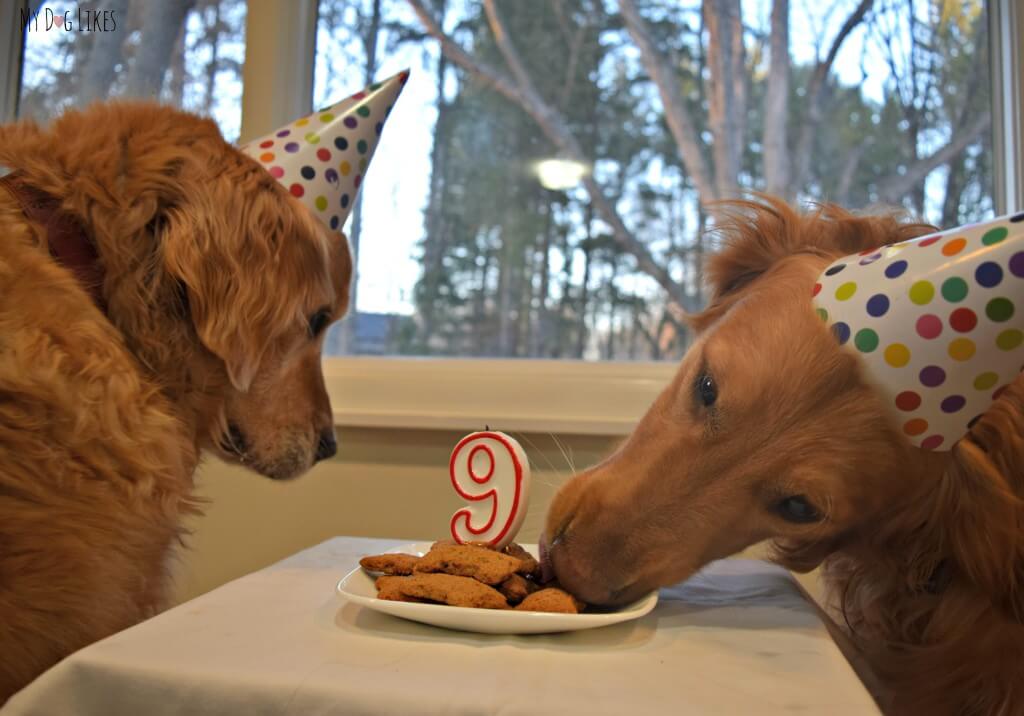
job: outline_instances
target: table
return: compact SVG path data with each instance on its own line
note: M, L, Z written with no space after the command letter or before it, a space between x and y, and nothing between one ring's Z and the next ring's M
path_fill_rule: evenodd
M573 714L629 716L644 714L878 714L876 706L829 636L814 607L806 601L788 572L767 563L742 560L717 561L686 583L663 590L656 610L637 622L568 634L514 637L461 633L408 622L343 602L334 593L335 583L365 555L397 547L400 542L340 537L226 585L71 655L12 698L0 716L223 714L266 715L479 714Z

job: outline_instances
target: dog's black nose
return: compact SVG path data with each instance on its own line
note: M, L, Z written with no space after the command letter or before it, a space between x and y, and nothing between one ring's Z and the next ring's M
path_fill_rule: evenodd
M321 432L316 450L315 457L317 462L333 457L337 451L337 444L335 434L333 428Z

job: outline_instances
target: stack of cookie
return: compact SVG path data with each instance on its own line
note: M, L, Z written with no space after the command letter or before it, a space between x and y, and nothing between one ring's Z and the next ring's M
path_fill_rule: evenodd
M464 607L564 613L579 613L587 606L553 583L541 584L538 561L520 546L514 543L499 551L482 544L457 544L452 541L442 541L434 544L429 552L422 557L406 554L386 554L366 557L359 561L364 570L381 575L376 582L379 599L433 603Z

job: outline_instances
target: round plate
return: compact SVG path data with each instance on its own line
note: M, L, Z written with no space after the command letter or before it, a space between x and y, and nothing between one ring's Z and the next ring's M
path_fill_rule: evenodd
M376 597L375 577L358 567L339 581L336 588L338 595L348 601L379 612L426 624L462 631L495 634L537 634L590 629L637 619L649 613L657 603L658 595L655 591L632 603L614 611L578 614L563 614L456 607L443 605L381 600ZM406 545L389 551L419 555L429 552L432 542L420 542ZM533 555L537 556L537 544L521 545Z

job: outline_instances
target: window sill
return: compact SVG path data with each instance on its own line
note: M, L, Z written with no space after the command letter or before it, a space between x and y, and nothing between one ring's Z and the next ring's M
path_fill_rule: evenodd
M382 358L345 357L324 359L325 379L337 426L419 429L483 430L485 426L509 431L618 436L627 434L676 371L675 363L590 363L573 361Z

